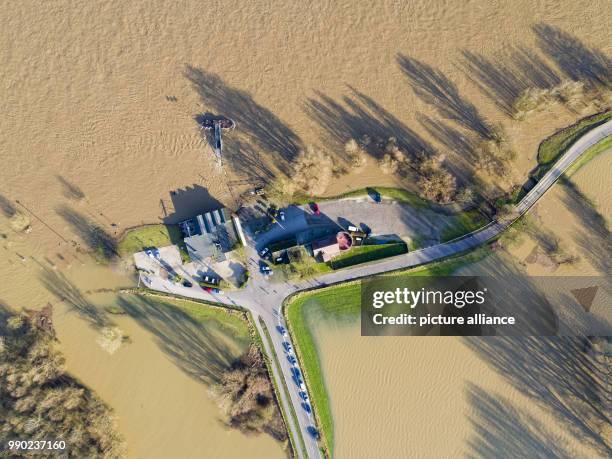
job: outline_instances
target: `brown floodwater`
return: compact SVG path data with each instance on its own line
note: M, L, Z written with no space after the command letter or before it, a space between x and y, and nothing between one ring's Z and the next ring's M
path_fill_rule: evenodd
M563 379L582 381L584 367L574 367L573 362L582 360L581 353L527 341L514 343L494 338L466 339L455 337L361 337L359 321L338 323L311 319L333 415L336 458L379 457L490 457L503 451L504 455L516 454L531 457L566 454L570 457L601 457L602 451L571 430L577 425L566 421L562 413L554 408L567 404L578 413L585 406L573 401L581 396L561 397L562 404L552 395ZM521 276L538 275L602 275L601 266L585 252L575 266L562 266L553 274L539 266L520 263L536 243L528 238L519 246L511 248L510 253L497 253L462 269L461 274L479 274L510 273L521 283ZM557 233L569 248L577 250L583 233L592 230L589 223L580 220L581 212L569 205L567 188L556 186L538 205L537 214L543 225L540 229ZM612 216L608 191L611 185L612 157L608 151L594 159L572 177L572 182L597 205L597 209L608 221ZM610 324L610 305L598 302L590 314ZM610 257L609 246L601 245L598 257ZM588 377L596 387L598 378L587 372ZM595 243L606 243L591 235Z
M53 318L69 371L92 389L114 409L120 433L127 439L128 457L138 458L197 457L241 457L245 451L257 458L287 457L280 444L267 435L248 436L236 430L229 429L222 423L220 409L210 391L210 385L198 378L208 374L205 369L193 367L207 365L214 368L215 356L203 354L201 347L215 344L219 353L235 358L245 350L245 345L215 330L208 334L200 334L179 316L170 324L160 324L161 316L150 326L128 315L107 315L106 319L110 321L102 330L91 326L91 322L74 313L68 306L60 305ZM98 294L87 297L91 305L103 310L103 306L113 306L122 301L133 304L136 308L143 307L140 299L126 294L120 300L113 294ZM200 350L179 357L172 351L188 345ZM183 342L180 333L188 330L190 338ZM143 311L152 314L151 306L146 306ZM103 332L110 333L110 338L103 340ZM172 316L162 316L169 322ZM156 330L164 335L155 334Z
M70 368L115 408L135 457L155 457L154 446L170 440L164 433L202 435L212 455L235 445L270 455L281 454L278 445L262 437L253 439L212 427L216 414L202 390L161 352L154 338L126 317L115 317L119 328L131 336L134 342L114 350L114 341L104 350L89 323L97 317L86 305L98 301L85 292L133 284L125 269L94 265L77 248L86 248L93 224L115 237L129 226L175 219L222 202L232 206L244 179L288 165L295 151L308 144L335 151L340 147L337 135L395 135L398 129L422 138L454 160L453 152L431 133L458 128L435 106L414 92L397 60L399 52L438 71L452 99L470 114L470 103L491 123L503 121L518 153L516 168L524 177L535 164L535 152L541 139L583 115L557 110L512 123L480 87L483 82L467 69L466 51L494 61L494 67L515 68L523 49L537 56L535 71L551 68L560 77L566 76L550 50L582 50L586 57L610 50L610 19L606 1L468 2L457 0L369 3L352 1L283 3L261 0L206 7L199 0L170 4L158 0L149 2L8 2L0 14L0 53L3 120L0 147L0 302L16 309L40 307L50 300L56 305L58 327ZM198 130L193 116L205 112L234 117L238 127L225 137L226 172L215 166L213 152ZM369 166L359 174L335 180L327 192L331 194L366 185L394 185L397 180ZM572 223L572 215L558 216L565 206L540 207L541 218L553 226L559 218ZM30 221L32 232L20 233L9 218L13 207ZM588 179L575 178L581 187L595 186L600 175L610 170L608 161ZM181 430L164 423L165 409L175 422L183 408L188 426ZM546 34L539 42L532 26L543 22L562 34ZM585 230L572 224L554 230L572 237ZM139 393L160 399L159 409L139 397ZM601 194L598 203L607 216L610 205ZM193 443L171 444L188 454ZM126 383L113 372L114 367L126 373ZM73 305L58 302L59 297L70 298ZM163 390L152 387L156 381L164 382ZM155 372L141 366L148 361Z

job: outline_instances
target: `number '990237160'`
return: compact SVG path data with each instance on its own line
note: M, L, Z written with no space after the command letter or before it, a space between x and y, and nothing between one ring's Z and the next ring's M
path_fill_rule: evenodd
M5 448L9 450L45 450L47 451L52 450L65 450L67 446L65 441L61 440L11 440L6 443Z

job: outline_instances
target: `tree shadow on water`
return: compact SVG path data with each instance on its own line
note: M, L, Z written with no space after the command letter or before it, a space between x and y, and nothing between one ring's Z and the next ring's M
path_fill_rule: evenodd
M585 349L585 339L575 337L551 337L528 336L524 337L475 337L465 338L466 344L503 376L518 390L530 397L534 402L549 412L562 423L565 428L580 441L594 448L606 458L612 453L604 432L605 427L610 423L609 408L609 387L605 376L607 371ZM493 402L476 393L485 408L489 411ZM476 448L490 447L488 440L483 439ZM550 447L550 441L546 440L545 446ZM539 455L526 457L545 457ZM531 445L539 448L543 445Z
M577 38L559 28L541 22L533 27L537 40L538 45L543 52L547 54L568 77L576 81L583 80L608 86L610 85L612 62L602 51L591 49Z
M87 321L95 328L100 328L111 325L112 323L103 311L92 304L88 301L76 285L71 282L64 274L50 268L44 268L40 274L41 281L44 287L59 300L67 304L72 311L76 312L79 316Z
M561 79L556 73L541 57L525 48L515 48L500 58L492 59L487 58L483 55L463 50L463 68L466 75L475 85L509 117L515 113L514 104L524 91L530 88L538 88L545 89L553 87L561 83Z
M11 201L7 198L2 195L0 195L0 212L7 218L11 218L16 215L17 211L15 207Z
M435 107L441 116L454 121L463 127L476 133L486 139L494 139L494 133L474 105L462 97L454 83L441 72L426 64L415 59L399 54L397 58L398 63L408 79L416 95L420 97L424 102Z
M476 385L468 384L467 391L467 398L473 414L468 415L475 433L468 441L470 451L467 457L480 457L484 458L503 457L518 457L541 458L547 457L564 458L571 458L575 457L566 447L559 437L553 434L541 423L521 410L515 409L509 401L499 394L490 394Z
M612 272L612 240L608 226L605 217L601 215L589 198L583 194L577 186L570 180L562 180L566 192L563 198L563 202L567 209L572 212L581 223L583 229L578 231L576 235L576 242L580 250L578 255L586 257L595 268L604 273L608 273Z
M217 115L231 119L236 122L236 129L230 134L226 136L227 141L224 150L232 150L231 139L235 137L248 144L255 150L260 150L265 154L270 155L269 160L285 173L289 170L290 164L302 147L301 141L294 131L268 109L259 104L245 91L229 86L218 75L187 65L184 74L200 97L203 104ZM242 156L234 155L227 158L238 162ZM238 163L238 169L245 170L245 165ZM253 152L243 147L242 153Z
M79 212L67 206L60 206L56 211L58 215L66 221L74 232L80 237L90 250L94 252L94 256L105 261L109 261L118 256L116 240L103 228L98 224Z
M128 299L122 297L118 298L118 305L133 319L156 337L157 341L161 348L178 366L183 371L195 379L208 385L219 383L223 373L236 358L230 351L219 335L214 333L189 315L174 306L165 304L159 301L153 301L145 297L133 296Z
M74 184L70 182L62 176L56 174L56 178L62 186L64 196L69 199L77 201L84 199L85 195L81 188Z
M384 142L393 136L397 141L398 146L403 150L413 154L421 152L431 154L434 150L430 145L396 117L370 97L350 87L352 95L343 97L339 102L320 92L316 93L317 97L308 99L304 109L307 115L321 127L325 142L334 145L336 150L341 151L345 143L351 139L359 141L365 136ZM368 150L371 155L380 157L381 149L376 145L371 145L375 147Z

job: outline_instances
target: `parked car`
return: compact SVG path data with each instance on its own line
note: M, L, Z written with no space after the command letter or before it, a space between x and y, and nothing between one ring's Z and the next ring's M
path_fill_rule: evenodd
M352 225L348 225L347 230L350 232L356 232L360 230L356 227Z
M283 344L283 346L286 352L290 354L292 353L292 347L290 343L286 341L284 341Z
M304 401L308 401L309 400L307 392L303 391L300 391L299 393L300 399L301 397Z
M285 212L281 210L278 214L279 219L282 221L286 220L285 219Z
M304 403L301 404L304 410L309 414L313 411L312 410L309 404L304 402Z
M320 215L320 211L319 206L316 202L311 202L310 205L311 210L312 210L315 215Z
M221 280L217 277L212 275L207 275L203 277L203 282L208 283L214 285L218 285L220 281Z
M296 380L301 380L301 374L300 370L296 367L292 367L291 370L291 372L293 376Z
M223 294L223 293L220 289L211 287L204 287L204 290L209 293L219 294Z
M293 355L289 355L288 357L287 355L287 360L288 360L290 364L295 365L297 363L297 359Z
M304 382L300 380L299 382L298 380L298 387L303 391L307 390L306 389Z
M186 280L183 280L182 283L183 286L188 287L189 287L189 288L193 286L193 285L190 281Z
M283 326L279 325L276 327L280 334L284 337L288 336L287 335L287 332L285 328Z
M263 187L256 187L258 188L254 188L247 191L246 194L252 196L263 196L265 193L265 191Z
M317 429L313 426L308 426L306 430L315 440L319 440L320 439L320 435Z
M263 258L266 258L270 256L271 256L270 250L268 247L264 247L261 251L260 249L259 255Z
M272 273L272 269L267 264L263 263L261 264L260 265L260 272L263 274L267 275L271 275Z
M145 253L150 257L157 260L160 258L160 254L158 249L156 248L145 249Z

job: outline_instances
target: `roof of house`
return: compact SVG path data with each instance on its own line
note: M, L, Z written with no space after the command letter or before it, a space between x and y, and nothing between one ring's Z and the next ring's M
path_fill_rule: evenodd
M187 221L196 223L200 231L195 234L190 233L184 239L190 258L195 261L203 261L204 259L213 257L217 261L221 261L225 260L225 252L230 251L237 240L237 235L236 230L227 210L224 208L213 210L197 216Z

